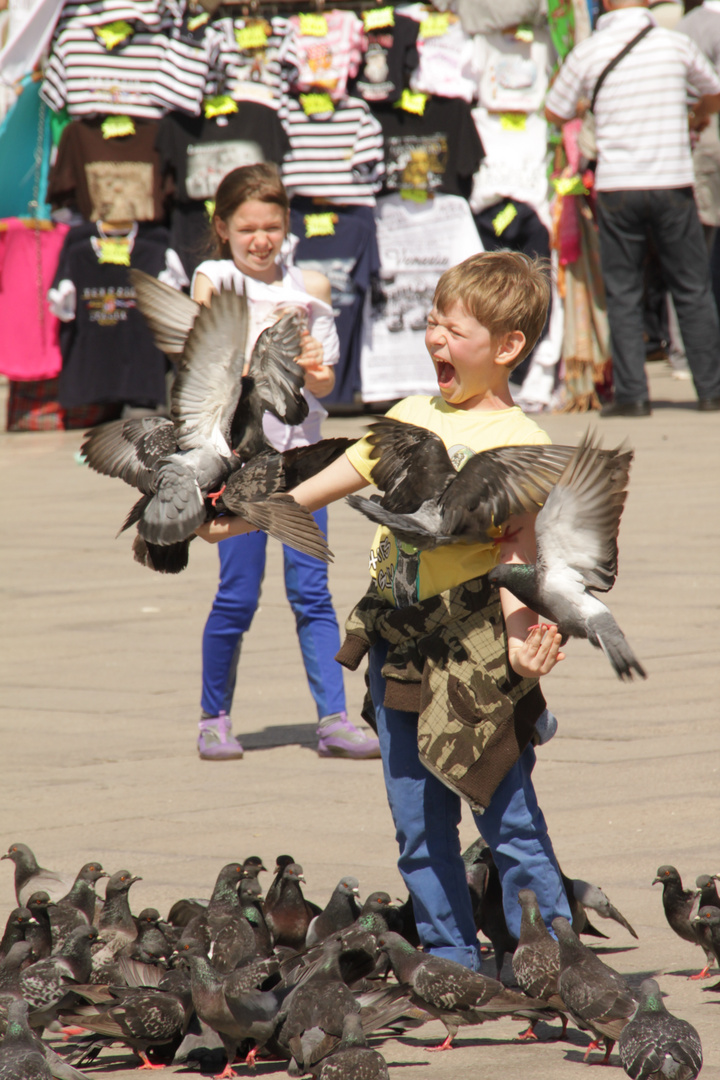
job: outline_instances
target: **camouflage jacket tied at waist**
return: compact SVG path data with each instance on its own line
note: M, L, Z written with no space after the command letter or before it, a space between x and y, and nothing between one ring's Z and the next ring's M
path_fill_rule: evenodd
M522 678L513 671L508 661L506 637L498 590L483 576L404 608L395 608L379 595L373 583L345 622L346 637L336 660L353 671L372 645L382 639L390 646L382 673L386 680L385 706L418 714L418 752L425 767L482 813L493 793L532 738L536 722L546 705L537 679ZM372 703L366 699L365 717L373 723Z

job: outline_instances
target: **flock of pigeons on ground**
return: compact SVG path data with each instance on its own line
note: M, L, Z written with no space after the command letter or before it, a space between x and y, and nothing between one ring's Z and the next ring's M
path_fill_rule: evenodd
M354 441L342 437L279 453L267 440L262 425L266 411L287 424L299 424L309 410L303 394L304 373L297 363L304 321L298 309L287 310L261 334L248 357L245 343L249 318L246 296L224 289L205 307L141 271L130 271L139 306L159 348L176 361L178 373L171 392L170 416L114 421L89 431L80 452L90 468L122 480L140 493L119 531L135 526L134 559L157 572L179 573L188 565L189 548L197 527L221 514L232 514L305 553L329 562L333 555L309 511L292 498L292 489L330 464ZM624 447L606 451L587 436L578 447L547 445L506 446L477 453L466 461L453 461L439 436L423 428L387 417L370 424L374 483L383 494L370 497L349 496L348 503L373 521L387 526L402 542L392 588L398 605L413 602L419 552L447 544L495 542L511 516L536 512L537 557L534 566L497 566L489 576L569 637L585 638L603 651L620 679L646 674L608 608L595 595L611 590L617 575L617 538L633 454Z
M218 1077L232 1077L237 1055L251 1068L258 1055L279 1060L291 1076L311 1075L322 1080L380 1080L389 1076L386 1061L367 1039L399 1038L433 1018L442 1020L448 1036L436 1050L449 1050L458 1029L505 1016L530 1023L518 1039L537 1039L536 1023L560 1019L562 1040L569 1020L593 1036L584 1058L604 1043L606 1065L616 1041L624 1071L635 1080L694 1080L702 1066L701 1042L694 1027L666 1010L657 982L648 978L636 989L580 941L579 934L603 937L589 917L612 918L636 938L633 928L597 886L564 877L573 920L554 919L555 940L545 927L533 891L521 890L522 923L519 942L511 938L504 920L498 875L488 848L478 839L463 854L478 932L490 939L499 977L505 953L512 953L513 987L420 950L411 902L394 904L386 892L372 892L361 906L357 879L343 876L323 910L303 897L304 870L288 855L278 857L273 880L263 900L258 875L266 869L257 855L222 867L209 900L179 898L164 921L153 907L132 916L128 891L139 878L124 869L108 875L97 860L84 864L74 881L40 866L29 847L15 842L1 858L14 862L17 906L9 915L0 944L0 1080L83 1080L77 1066L90 1065L105 1047L120 1042L150 1069L183 1062L205 1069L226 1063ZM663 904L669 926L683 939L702 946L707 960L698 980L720 959L720 903L713 875L698 877L696 890L684 890L676 868L661 865L654 881L663 885ZM60 1057L41 1035L61 1031L67 1038ZM106 877L104 902L96 896L96 883Z

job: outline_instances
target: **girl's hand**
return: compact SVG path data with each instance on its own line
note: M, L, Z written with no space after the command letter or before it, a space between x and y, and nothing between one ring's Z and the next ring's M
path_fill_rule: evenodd
M311 336L307 330L301 331L301 351L299 356L295 357L295 361L301 366L306 373L316 370L317 371L323 367L323 346L319 340Z
M524 641L519 644L515 641L509 641L509 657L512 668L518 674L525 677L536 678L549 673L557 663L566 657L560 650L562 638L555 625L542 624L532 628Z

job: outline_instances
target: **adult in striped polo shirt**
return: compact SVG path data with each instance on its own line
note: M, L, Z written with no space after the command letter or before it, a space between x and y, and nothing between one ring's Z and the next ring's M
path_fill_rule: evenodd
M606 13L598 19L596 31L569 53L546 100L546 117L558 126L577 115L579 102L591 100L597 80L610 61L649 23L652 27L606 76L594 106L597 148L596 189L601 258L611 336L615 400L600 411L603 416L648 416L651 412L644 362L642 297L643 270L648 234L652 236L674 301L701 410L720 410L720 326L711 288L705 243L693 196L693 171L688 124L688 96L698 100L693 110L696 125L720 109L720 77L690 38L655 25L646 3L639 0L604 0Z

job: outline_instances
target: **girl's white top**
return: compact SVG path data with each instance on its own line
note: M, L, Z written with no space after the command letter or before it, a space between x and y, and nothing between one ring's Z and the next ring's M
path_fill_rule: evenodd
M238 293L245 291L249 302L250 326L248 342L248 356L261 332L276 322L278 310L293 304L307 311L308 331L323 345L323 362L327 365L335 365L339 358L339 341L331 306L312 296L306 290L301 271L294 267L282 266L282 281L270 286L243 274L230 259L204 261L196 269L192 284L193 290L197 274L202 274L209 279L216 290L235 288ZM301 425L293 426L285 424L266 411L263 421L265 434L271 444L280 451L317 442L320 438L321 421L328 415L316 397L306 388L303 393L308 402L309 415Z

